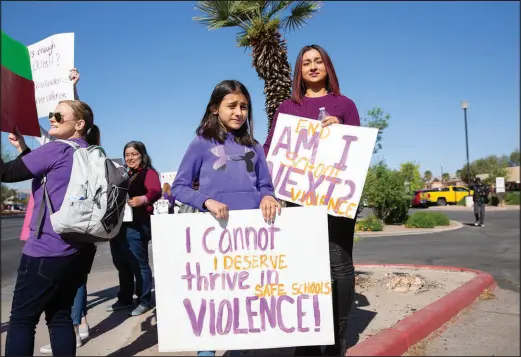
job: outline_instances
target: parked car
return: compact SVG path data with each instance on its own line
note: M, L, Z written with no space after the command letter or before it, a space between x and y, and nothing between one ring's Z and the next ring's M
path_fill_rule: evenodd
M428 190L427 195L428 204L433 205L444 206L448 204L456 204L460 201L466 196L473 195L474 191L470 190L466 187L462 186L448 186L441 188Z
M426 208L428 205L428 201L429 203L426 193L426 191L430 191L428 190L418 190L413 192L413 197L411 201L411 207L415 208L419 207Z

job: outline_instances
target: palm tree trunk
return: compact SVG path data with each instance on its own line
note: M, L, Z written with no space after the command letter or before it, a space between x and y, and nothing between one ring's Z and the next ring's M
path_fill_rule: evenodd
M274 115L280 104L291 96L291 89L292 85L291 76L291 67L288 61L286 41L282 37L278 29L269 32L265 31L261 32L251 43L253 62L253 66L256 70L260 78L264 80L265 109L268 119L268 133L271 128Z

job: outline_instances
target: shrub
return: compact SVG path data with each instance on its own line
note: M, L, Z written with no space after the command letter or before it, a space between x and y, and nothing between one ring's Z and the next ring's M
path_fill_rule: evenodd
M466 200L464 196L457 204L459 206L465 206L466 204Z
M440 212L416 212L410 216L407 220L405 226L408 228L433 228L436 226L446 226L450 224L449 218L444 214Z
M384 163L380 163L369 168L362 197L372 204L374 215L382 222L386 222L391 213L398 216L402 209L400 208L403 203L403 198L405 194L405 182L400 172L389 169ZM397 220L392 217L391 221Z
M512 193L507 193L505 197L505 203L508 205L520 205L520 193L518 192L510 192Z
M490 198L490 205L493 206L498 206L500 202L500 198L498 196L494 195L493 194Z
M383 229L383 225L381 221L379 220L374 216L370 216L361 220L356 223L356 230L359 231L382 231Z
M446 226L450 225L450 221L449 217L445 214L441 212L428 212L432 215L436 226Z
M385 224L401 224L405 223L408 217L408 212L410 207L410 203L412 198L409 196L405 196L402 200L397 202L396 204L391 210L385 220Z

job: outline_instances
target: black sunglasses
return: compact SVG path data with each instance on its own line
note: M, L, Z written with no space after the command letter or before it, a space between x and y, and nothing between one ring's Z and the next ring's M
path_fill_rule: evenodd
M49 115L49 119L55 118L56 122L60 123L61 122L63 118L61 113L57 112L56 113L50 112Z

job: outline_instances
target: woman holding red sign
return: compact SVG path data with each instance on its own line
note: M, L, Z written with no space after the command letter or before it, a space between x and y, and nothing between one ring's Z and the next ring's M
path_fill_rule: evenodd
M287 114L312 119L318 119L320 112L327 113L319 116L324 128L333 124L360 125L360 120L357 108L353 101L340 93L339 85L333 64L327 52L318 45L306 46L299 52L295 66L292 91L292 97L282 102L274 116L271 129L264 145L265 156L268 154L279 113ZM318 346L297 348L295 355L345 355L347 348L346 332L347 328L347 320L354 296L355 280L354 268L352 256L354 229L356 219L328 215L328 223L331 271L331 275L333 283L333 306L335 326L335 345L327 347L324 353L318 350ZM296 206L296 204L288 202L288 206Z

